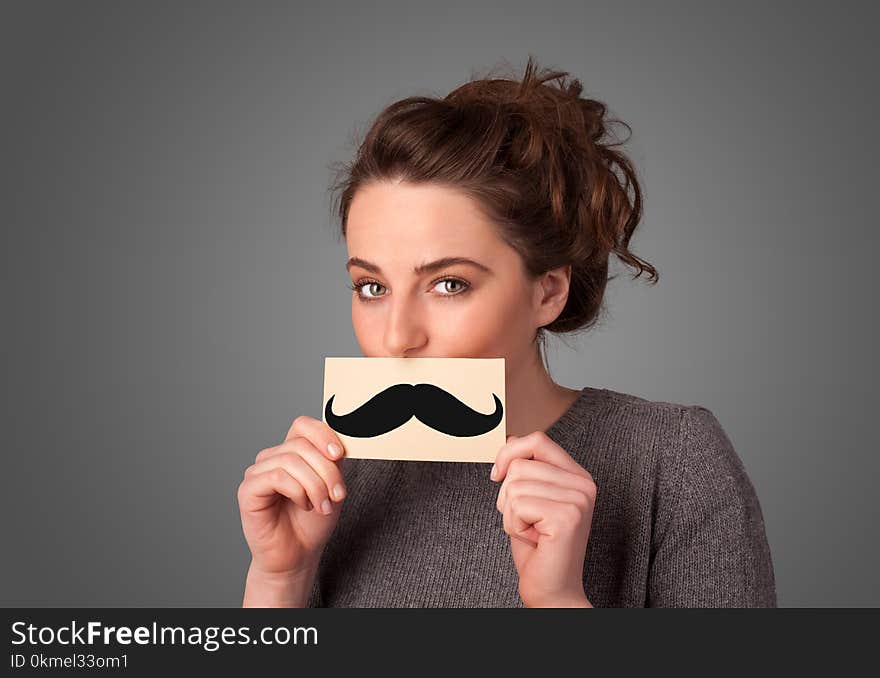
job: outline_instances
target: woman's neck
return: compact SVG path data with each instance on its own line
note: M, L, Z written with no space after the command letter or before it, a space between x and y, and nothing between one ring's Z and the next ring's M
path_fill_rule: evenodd
M538 354L536 358L512 375L508 375L506 386L506 427L508 435L523 436L536 431L546 431L568 410L581 395L581 391L564 387L553 382Z

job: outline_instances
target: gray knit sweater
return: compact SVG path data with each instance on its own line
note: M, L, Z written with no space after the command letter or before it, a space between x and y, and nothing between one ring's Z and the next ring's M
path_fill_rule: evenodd
M712 411L702 407L650 401L616 391L586 387L577 401L545 432L592 475L598 489L582 578L586 595L595 607L776 607L775 578L759 500L740 459ZM509 539L495 504L500 484L489 479L490 464L345 459L340 464L348 487L337 526L322 555L308 607L522 607Z

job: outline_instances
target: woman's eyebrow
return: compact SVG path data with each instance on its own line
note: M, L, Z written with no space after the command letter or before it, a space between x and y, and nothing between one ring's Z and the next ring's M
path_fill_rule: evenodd
M421 264L413 268L413 272L417 275L432 272L436 270L457 264L471 265L486 273L492 273L491 269L476 261L466 257L453 256L441 258L431 262ZM382 274L381 268L377 265L357 257L353 257L348 260L346 267L347 270L356 265L367 270L378 274Z

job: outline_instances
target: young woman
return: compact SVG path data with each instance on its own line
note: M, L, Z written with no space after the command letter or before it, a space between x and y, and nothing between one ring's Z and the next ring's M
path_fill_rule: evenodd
M583 86L563 72L537 71L530 56L523 79L474 79L441 99L415 96L392 104L378 116L344 175L339 214L349 257L354 332L365 357L505 357L508 437L491 472L482 464L346 459L341 441L320 419L297 416L282 444L260 451L238 488L242 527L252 555L243 606L473 607L776 606L775 580L760 505L741 461L714 415L704 407L653 401L607 389L568 389L554 382L546 368L545 336L593 327L602 304L611 253L657 282L657 271L627 248L641 215L641 193L630 161L604 138L609 131L605 104L579 96Z

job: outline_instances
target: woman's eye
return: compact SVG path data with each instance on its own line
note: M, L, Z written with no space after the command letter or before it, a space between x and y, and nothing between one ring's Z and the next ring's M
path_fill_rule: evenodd
M382 285L378 283L372 282L366 282L368 283L363 283L360 287L361 294L366 298L376 298L383 295L376 291L376 288L384 289Z
M437 284L441 289L441 293L446 296L450 296L460 294L468 285L462 281L457 279L448 278L438 282Z

